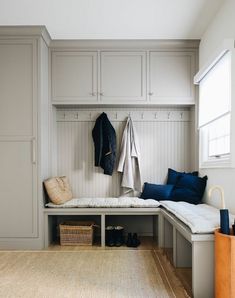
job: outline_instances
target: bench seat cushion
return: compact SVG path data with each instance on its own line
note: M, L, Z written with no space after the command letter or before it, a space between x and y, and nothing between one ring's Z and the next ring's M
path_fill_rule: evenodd
M51 203L46 204L46 207L55 208L155 208L160 206L159 202L155 200L149 199L145 200L137 197L122 197L116 198L112 197L114 198L75 198L65 203L60 205L56 205L50 202Z
M192 233L213 233L220 225L220 214L219 209L206 204L195 205L185 202L164 201L160 201L162 207L163 207L169 211L173 214L180 220L184 223L191 229ZM230 224L232 224L234 217L233 215L230 215Z

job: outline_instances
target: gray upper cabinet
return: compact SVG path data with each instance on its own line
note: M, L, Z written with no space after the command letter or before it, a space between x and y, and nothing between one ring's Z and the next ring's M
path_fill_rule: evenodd
M150 52L149 67L149 99L150 103L165 104L195 104L194 93L193 77L195 73L195 52L170 51L172 52L158 51L154 51Z
M52 53L52 102L77 103L92 103L96 102L98 98L97 87L97 52L78 52L56 51Z
M144 102L147 100L146 91L146 52L101 52L100 73L100 98L101 102L116 103L127 103Z
M83 50L69 50L65 48L58 49L53 47L51 58L52 59L51 68L52 104L89 104L120 104L133 105L140 104L167 105L176 104L191 105L195 103L195 98L193 81L193 77L195 73L195 59L196 51L192 50L162 50L158 49L154 50L136 50L132 49L124 50L111 49Z

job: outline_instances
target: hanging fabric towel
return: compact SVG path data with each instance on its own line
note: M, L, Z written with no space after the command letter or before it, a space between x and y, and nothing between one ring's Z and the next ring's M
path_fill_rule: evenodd
M118 167L118 171L123 173L121 185L124 189L124 194L133 190L140 192L142 191L141 175L140 170L140 152L138 138L137 134L132 121L128 116L126 125L123 133L120 151L120 157Z
M115 163L116 157L116 134L114 129L108 118L106 113L102 113L96 120L95 126L94 127L92 131L92 133L95 149L95 165L96 167L100 167L104 170L104 174L108 175L112 175Z

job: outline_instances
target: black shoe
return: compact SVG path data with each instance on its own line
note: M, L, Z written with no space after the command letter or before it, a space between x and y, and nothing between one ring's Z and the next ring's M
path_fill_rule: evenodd
M124 242L123 239L123 232L124 228L120 226L116 226L114 231L115 239L115 246L118 247L122 246Z
M138 247L140 245L140 241L137 236L137 233L134 233L132 239L132 247Z
M130 233L128 233L128 237L126 242L126 246L128 247L132 247L132 241L133 243L132 234Z
M115 231L115 227L111 226L107 226L109 227L106 227L106 245L112 247L115 245L115 234L114 236Z

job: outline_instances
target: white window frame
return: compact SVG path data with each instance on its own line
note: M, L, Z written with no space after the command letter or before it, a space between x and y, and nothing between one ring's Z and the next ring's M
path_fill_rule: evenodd
M219 158L213 157L209 157L209 147L208 132L205 131L209 125L209 123L204 126L198 128L199 134L199 168L224 168L235 167L235 120L235 105L232 103L235 99L235 74L235 61L234 44L234 40L225 40L221 46L214 54L205 66L198 72L194 78L194 83L198 85L200 84L200 82L206 75L217 63L227 52L230 52L231 58L231 69L230 80L231 78L230 88L231 104L230 109L225 115L221 115L216 119L214 119L210 122L212 123L217 120L228 114L230 115L230 153L226 155L223 155Z

